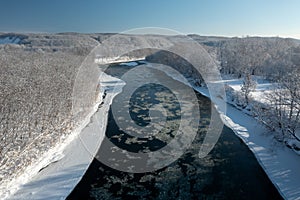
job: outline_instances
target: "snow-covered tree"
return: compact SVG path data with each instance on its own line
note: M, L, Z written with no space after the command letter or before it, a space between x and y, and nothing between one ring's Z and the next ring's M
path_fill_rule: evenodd
M255 114L257 117L259 119L273 131L282 133L279 138L280 140L284 140L292 138L300 141L300 138L295 134L300 127L300 70L295 70L288 72L279 78L277 83L271 92L266 93L265 97L267 101L266 104L260 104L255 107Z
M241 89L242 93L243 92L245 100L246 106L249 104L249 96L251 92L255 90L257 84L256 81L253 80L250 74L246 74L246 76L244 78L243 83Z
M1 184L18 176L24 169L57 143L61 139L75 128L77 121L74 120L71 112L72 106L72 96L74 81L79 67L88 52L87 49L93 49L93 40L85 37L73 36L68 36L64 37L57 35L47 37L42 35L31 35L20 42L23 44L10 44L0 45L0 136L0 182ZM78 51L81 47L84 51Z

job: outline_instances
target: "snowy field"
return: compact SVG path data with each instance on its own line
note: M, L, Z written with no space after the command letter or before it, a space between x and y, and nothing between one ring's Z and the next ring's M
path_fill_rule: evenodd
M250 95L256 101L262 102L264 103L268 100L265 98L265 94L268 92L269 92L277 86L273 83L270 83L270 82L266 80L261 77L257 76L252 76L253 80L257 83L257 85L254 92L253 90ZM233 77L228 75L224 75L222 76L223 82L226 86L227 85L233 89L238 92L241 92L242 85L243 83L243 79L241 78L237 79L235 78L231 78Z

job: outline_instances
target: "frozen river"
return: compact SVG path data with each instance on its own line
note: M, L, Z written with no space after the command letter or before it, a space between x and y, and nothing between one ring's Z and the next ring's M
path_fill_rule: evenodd
M130 135L119 127L112 109L110 111L105 136L97 155L82 179L67 199L252 199L282 199L280 195L263 170L248 147L236 136L232 130L225 126L219 139L213 150L205 158L199 158L198 154L209 125L211 116L211 101L195 91L198 103L200 119L197 129L197 133L191 144L178 159L164 167L156 170L140 173L136 173L118 170L104 160L114 158L114 154L107 154L116 146L123 150L118 153L124 154L123 161L130 163L132 158L126 152L145 153L156 151L165 147L175 136L182 118L179 114L180 106L178 99L170 89L158 84L145 84L134 91L130 99L129 109L131 117L137 125L144 127L151 123L149 108L161 103L166 111L166 121L164 129L155 135L139 137ZM106 70L107 74L120 78L128 71L137 66L112 65ZM140 73L161 79L167 82L177 82L179 91L182 83L175 81L163 73L159 72L149 73L145 71ZM122 101L121 93L113 99L112 107Z

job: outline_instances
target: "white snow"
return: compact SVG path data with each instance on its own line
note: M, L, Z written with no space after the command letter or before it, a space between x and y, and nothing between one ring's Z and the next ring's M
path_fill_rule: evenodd
M298 140L292 139L288 139L287 141L286 139L286 144L293 149L294 152L300 156L300 150L298 150L300 146L300 142Z
M129 65L133 66L128 62L139 60L141 60L145 59L144 57L138 58L134 58L126 56L116 57L103 57L100 55L96 55L96 58L94 59L95 63L100 64L105 64L120 63L125 64L126 62L126 65L131 66ZM133 63L135 63L134 61Z
M262 103L266 103L267 101L266 97L266 93L270 92L275 88L277 87L275 83L272 83L268 81L261 77L257 76L252 76L253 80L255 80L257 83L255 90L250 93L250 95L253 99L254 100ZM243 79L242 78L236 79L237 78L232 78L232 76L228 75L224 75L222 76L223 80L222 82L226 85L230 87L235 91L240 92L243 83Z
M262 106L266 108L270 107L270 100L267 96L272 93L276 89L280 89L280 87L278 83L269 82L262 77L258 76L252 76L252 80L253 78L255 80L257 84L255 90L250 93L251 101L249 105L242 111L248 114L253 115L253 113L251 113L252 108L256 105ZM227 76L223 76L223 83L230 88L232 88L235 93L237 93L241 94L241 87L243 80L244 79L235 79L230 76L231 75L225 75ZM294 138L293 139L285 138L285 142L292 148L294 152L300 155L300 151L297 149L300 149L300 142ZM297 135L300 135L300 130L298 129L295 134L299 139L300 137ZM227 102L235 105L236 105L236 102ZM235 99L233 98L229 98L229 96L228 96L227 100L230 99ZM227 95L230 95L233 93L227 93Z
M93 111L86 119L83 123L82 126L74 131L63 144L59 144L54 148L49 151L46 155L42 157L37 165L30 166L24 175L16 180L12 180L10 184L5 188L1 188L0 193L1 194L0 199L65 199L81 179L85 173L97 152L104 137L106 128L108 110L114 96L120 92L122 87L125 83L121 80L102 73L100 79L101 91L106 91L106 97L97 112L97 109L101 102L98 102ZM96 122L100 121L101 127Z
M0 38L0 44L18 44L21 40L19 37L15 36L9 37L11 36L6 36L8 37L4 37Z

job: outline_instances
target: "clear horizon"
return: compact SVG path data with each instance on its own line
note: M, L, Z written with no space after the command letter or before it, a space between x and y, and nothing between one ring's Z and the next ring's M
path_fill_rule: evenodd
M128 30L145 27L160 27L174 30L184 34L195 34L209 36L242 37L250 36L273 37L287 37L300 39L300 12L297 11L300 6L300 1L294 0L285 1L281 0L267 0L261 1L257 0L247 1L230 0L226 1L208 0L198 0L182 1L184 0L160 1L156 0L152 1L137 0L123 1L119 0L103 1L91 0L87 2L64 0L41 1L37 0L18 1L16 0L3 0L1 3L0 22L0 32L37 33L54 33L67 32L90 33L119 33Z

